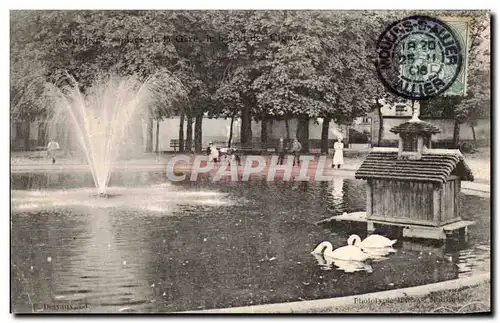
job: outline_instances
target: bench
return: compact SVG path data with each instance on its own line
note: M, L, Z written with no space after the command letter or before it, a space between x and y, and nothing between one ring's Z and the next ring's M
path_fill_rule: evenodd
M258 154L262 153L263 150L261 148L257 148L251 143L247 143L249 144L239 144L235 145L235 149L236 148L238 153L241 154Z
M176 152L176 150L179 146L180 148L180 143L179 139L174 139L170 140L170 147L173 148L174 148L174 152Z
M220 148L221 147L227 147L228 143L227 141L213 141L213 142L216 146Z

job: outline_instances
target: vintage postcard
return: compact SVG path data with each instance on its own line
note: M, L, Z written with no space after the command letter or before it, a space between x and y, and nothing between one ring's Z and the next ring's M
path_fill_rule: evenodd
M10 10L10 147L11 313L399 313L491 313L491 119L490 11L475 10L60 10Z

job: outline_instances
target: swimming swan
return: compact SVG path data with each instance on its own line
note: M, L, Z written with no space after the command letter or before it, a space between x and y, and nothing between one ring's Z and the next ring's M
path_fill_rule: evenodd
M314 249L313 254L321 254L325 257L343 260L363 261L368 259L369 255L363 252L359 247L352 245L344 246L333 250L333 245L327 241L323 241Z
M373 248L383 248L392 247L398 240L391 240L383 236L375 234L369 236L362 241L360 237L354 234L349 237L347 241L348 245L353 245L358 247L362 249Z

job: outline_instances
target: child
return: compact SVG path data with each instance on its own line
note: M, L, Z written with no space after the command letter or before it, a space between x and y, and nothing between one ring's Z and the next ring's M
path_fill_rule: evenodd
M278 164L282 166L283 162L285 155L285 146L283 137L280 137L278 144L276 148L276 152L278 153Z
M298 165L296 166L300 166L300 153L302 149L302 146L300 142L296 139L294 139L294 141L292 145L292 152L294 155L294 157L293 166Z

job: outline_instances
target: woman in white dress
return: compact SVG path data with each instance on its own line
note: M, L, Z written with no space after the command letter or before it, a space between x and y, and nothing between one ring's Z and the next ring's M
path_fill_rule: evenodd
M339 137L335 143L334 146L334 155L333 159L332 168L335 168L336 165L339 169L344 162L343 159L343 154L344 144L342 143L342 139Z
M209 156L210 162L212 162L216 164L219 162L219 151L215 144L211 143L210 144L210 151Z

